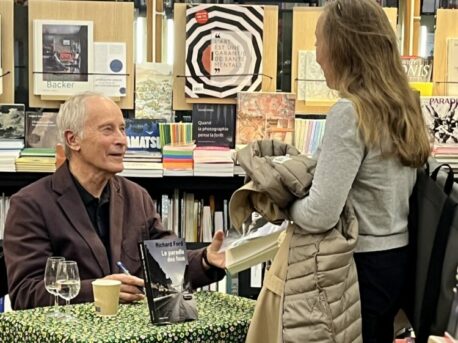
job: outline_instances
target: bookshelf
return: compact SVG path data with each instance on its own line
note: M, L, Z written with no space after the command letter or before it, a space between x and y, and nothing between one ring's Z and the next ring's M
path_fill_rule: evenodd
M242 186L244 182L244 178L240 176L226 177L200 177L188 176L184 177L176 176L165 176L160 178L134 177L126 177L137 183L149 191L152 197L158 194L169 192L176 188L185 191L203 192L205 193L216 192L231 193L237 188ZM21 188L26 186L31 183L36 181L45 176L49 175L49 173L17 172L0 172L0 191L8 195L12 195Z

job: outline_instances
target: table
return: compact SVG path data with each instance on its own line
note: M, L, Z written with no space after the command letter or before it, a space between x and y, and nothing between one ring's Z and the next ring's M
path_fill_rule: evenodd
M236 342L244 342L250 320L254 311L255 301L250 299L214 292L197 292L195 295L200 319L196 321L164 326L156 326L151 323L146 301L135 304L121 304L118 315L114 317L101 317L95 314L94 307L91 303L72 305L60 308L71 313L78 318L74 321L64 322L60 320L47 318L46 314L52 311L52 307L44 307L21 311L16 311L0 314L0 342L16 343L25 342L37 343L42 342L52 343L71 342L85 343L92 342L108 342L112 343L125 342L133 343L154 342L166 343L171 342L209 342L213 343Z

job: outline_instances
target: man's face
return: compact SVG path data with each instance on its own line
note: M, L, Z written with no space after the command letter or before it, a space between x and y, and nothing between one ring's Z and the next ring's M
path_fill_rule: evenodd
M125 132L125 123L121 111L117 105L110 101L96 97L87 99L86 104L87 114L84 126L82 138L80 138L79 162L84 164L95 173L102 172L109 174L114 174L123 171L123 159L127 144Z

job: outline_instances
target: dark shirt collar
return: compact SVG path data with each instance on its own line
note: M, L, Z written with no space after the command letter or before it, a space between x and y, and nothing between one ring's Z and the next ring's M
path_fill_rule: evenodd
M110 198L110 188L109 183L108 181L106 185L104 188L100 197L100 199L95 197L90 193L83 187L72 173L70 173L78 191L82 199L84 204L86 207L91 204L95 201L99 204L101 205L106 203L109 202Z

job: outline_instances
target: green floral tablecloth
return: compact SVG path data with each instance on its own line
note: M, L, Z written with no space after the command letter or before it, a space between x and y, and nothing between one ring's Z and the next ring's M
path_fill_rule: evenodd
M0 315L0 343L41 342L57 343L66 342L127 342L131 343L154 342L206 342L210 343L227 342L244 342L250 320L253 314L255 302L253 300L215 292L199 292L195 294L197 302L199 317L197 321L165 326L155 326L151 324L146 301L137 304L121 305L117 316L109 318L101 317L95 314L93 304L72 305L60 308L71 313L78 318L73 321L66 322L56 319L50 319L45 315L52 311L51 307L38 308L30 310L9 312Z

